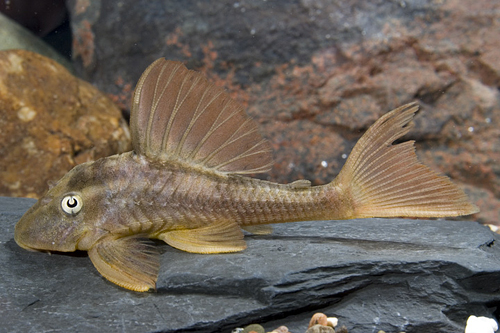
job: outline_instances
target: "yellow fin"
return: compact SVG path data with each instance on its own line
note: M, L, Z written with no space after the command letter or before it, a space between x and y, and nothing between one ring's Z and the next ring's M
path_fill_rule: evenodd
M206 254L236 252L246 249L246 244L243 238L243 234L240 228L235 222L229 221L220 221L209 226L195 229L188 229L165 232L157 237L171 246L187 252Z
M360 139L353 149L338 177L332 184L341 187L349 195L353 205L353 218L370 217L394 217L398 216L421 217L438 217L466 215L478 212L478 208L473 204L469 202L464 192L451 182L449 178L438 174L419 162L415 153L414 140L395 144L393 142L409 132L413 125L412 120L419 107L415 102L400 107L386 114L374 123Z
M156 287L156 281L159 270L159 255L154 246L147 239L139 238L135 235L116 239L109 237L103 239L98 242L88 251L90 259L100 274L110 281L124 288L136 291L147 291Z
M247 230L246 231L256 235L267 235L272 233L274 231L273 230L272 226L268 225L253 225L251 226L246 226L241 228L245 230Z
M180 62L168 61L162 57L149 66L142 75L137 85L133 99L130 123L134 151L150 158L164 161L173 160L186 163L192 163L207 168L227 173L255 173L268 171L272 164L271 145L258 134L257 124L247 116L241 106L231 98L223 89L208 82L202 74L188 69Z

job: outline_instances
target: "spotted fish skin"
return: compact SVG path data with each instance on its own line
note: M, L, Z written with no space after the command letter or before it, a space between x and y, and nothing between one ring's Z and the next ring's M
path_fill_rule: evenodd
M185 227L199 228L213 223L219 220L229 220L237 222L242 227L251 225L313 219L338 218L346 218L346 209L337 209L338 215L332 213L332 203L336 203L334 192L325 186L309 187L295 187L237 175L213 173L209 171L204 172L181 165L156 163L150 163L143 158L133 154L123 154L115 160L106 161L111 172L126 170L111 183L106 185L110 195L107 204L110 208L120 202L121 204L114 213L122 211L137 221L162 221L159 227L155 225L152 234ZM145 184L139 189L135 184Z
M259 235L271 232L267 224L309 220L329 220L374 217L441 217L473 214L479 210L449 178L435 173L417 160L413 141L393 143L409 132L418 106L412 103L399 107L384 115L371 126L354 147L339 175L329 184L313 187L306 179L287 184L279 184L252 178L245 175L267 171L273 162L269 143L260 136L256 125L224 90L208 82L201 74L187 69L180 63L159 59L146 69L138 83L134 95L131 114L131 130L133 151L78 165L57 182L16 224L14 237L17 244L28 250L49 251L66 251L85 250L96 268L106 279L122 287L136 291L155 290L160 265L159 254L148 239L158 239L178 249L195 253L222 253L242 251L247 248L241 228Z
M241 227L301 220L344 219L349 217L346 203L339 200L341 196L328 186L320 186L310 187L308 183L298 184L280 184L232 174L223 174L201 170L177 163L152 162L131 152L99 160L75 175L76 180L70 179L66 188L76 190L81 179L88 179L85 185L94 187L95 196L93 200L100 208L97 214L88 218L95 221L88 232L94 234L81 250L88 250L100 235L110 234L124 236L139 234L152 238L158 238L163 233L176 230L204 228L220 221L234 221ZM342 204L342 208L334 209L332 214L332 206L336 204ZM126 219L116 219L117 216L126 216Z

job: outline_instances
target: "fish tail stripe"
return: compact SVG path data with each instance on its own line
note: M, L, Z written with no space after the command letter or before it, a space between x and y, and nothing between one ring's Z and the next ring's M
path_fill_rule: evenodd
M428 193L432 188L442 191L438 184L435 183L435 179L429 178L429 174L419 174L416 171L414 179L405 179L404 175L394 175L394 179L389 179L384 183L376 182L372 183L369 188L365 190L360 198L376 197L380 197L386 195L394 195L399 193L403 196L409 196L413 193L408 191L409 189L414 188L419 189Z
M413 107L415 113L418 109L415 103L411 103L386 114L381 117L375 124L371 126L365 134L361 137L346 161L346 165L352 164L351 171L354 177L360 176L364 174L364 169L369 169L370 165L375 162L372 157L387 151L387 146L391 145L396 139L408 133L413 125L407 123L412 120L413 115L395 114L394 111L400 111L407 107ZM395 116L392 120L393 124L389 122L391 116ZM393 131L390 131L391 124Z
M413 126L412 120L419 107L414 103L409 103L386 114L370 127L357 143L336 180L330 183L342 192L351 208L349 218L410 216L417 217L437 217L467 215L478 212L478 208L469 202L464 192L451 182L449 178L438 174L419 162L415 153L414 140L395 144L392 143L406 134Z
M403 166L407 167L411 165L408 160L411 156L411 151L407 149L407 145L413 147L413 141L408 141L393 147L394 151L392 155L388 151L382 153L375 159L369 163L367 163L367 166L361 170L354 176L353 181L363 182L364 181L376 181L380 182L390 177L390 174L385 171L389 168L397 169Z

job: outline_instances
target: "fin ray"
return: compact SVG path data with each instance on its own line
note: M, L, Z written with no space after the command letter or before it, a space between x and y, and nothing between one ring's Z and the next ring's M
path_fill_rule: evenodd
M268 171L273 163L270 145L259 133L256 123L247 116L241 106L236 102L222 89L207 81L202 74L189 70L179 62L169 61L161 58L148 67L139 80L133 98L130 123L133 147L135 152L152 159L165 161L172 160L177 162L194 164L224 173L239 173L243 174Z
M416 103L410 103L385 114L361 137L348 158L344 167L335 181L330 184L343 188L352 200L353 212L351 217L357 218L370 217L394 217L401 216L424 217L437 217L467 215L478 212L478 208L473 204L469 202L464 192L451 182L448 177L438 174L419 162L415 153L414 141L407 141L393 145L393 142L408 133L413 126L412 120L419 107Z
M160 234L157 238L162 240L171 246L187 252L207 254L237 252L244 250L247 246L243 238L243 234L237 223L223 220L205 227L193 229L186 229L170 231Z
M149 240L141 238L137 236L129 236L115 239L107 237L97 242L88 252L90 259L100 274L110 281L122 287L136 291L147 291L155 288L160 265L159 254L154 246Z

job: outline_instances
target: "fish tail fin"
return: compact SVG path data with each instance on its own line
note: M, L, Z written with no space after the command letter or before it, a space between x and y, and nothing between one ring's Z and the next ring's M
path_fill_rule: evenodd
M384 115L367 130L354 147L338 177L331 184L342 193L349 207L348 218L383 217L438 217L468 215L480 211L474 204L470 203L464 192L451 182L448 177L438 174L419 162L415 153L414 141L409 141L393 144L393 142L409 132L413 125L412 120L419 107L415 102L400 107Z

